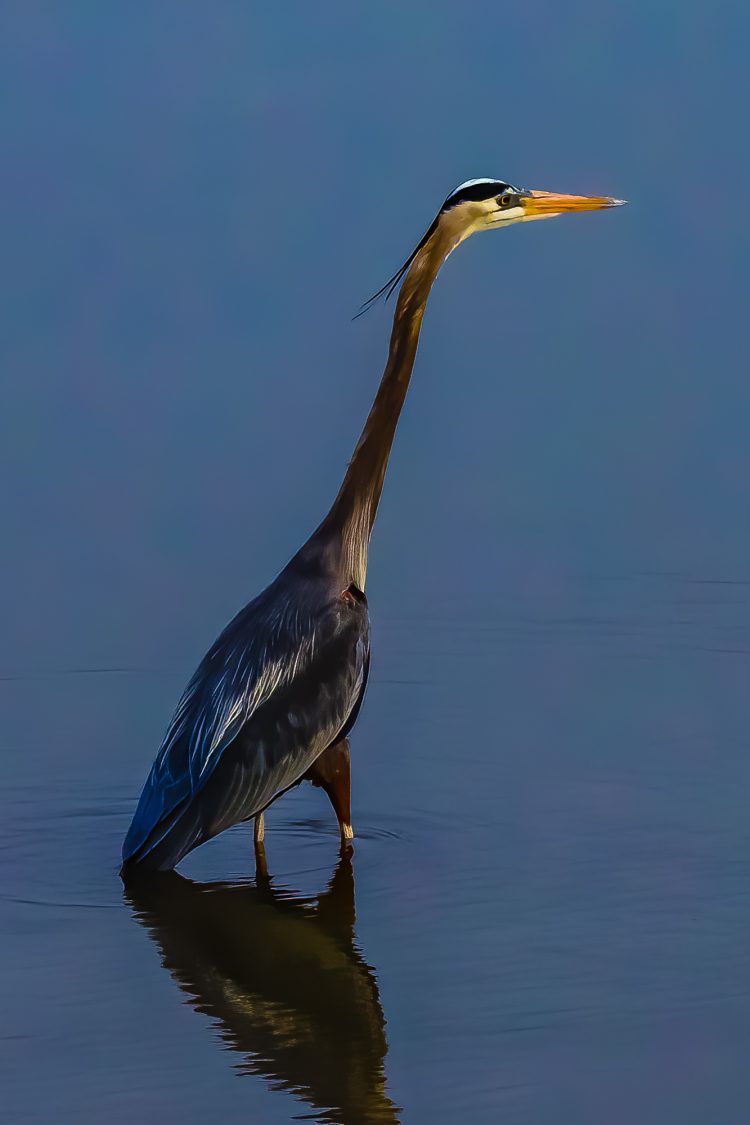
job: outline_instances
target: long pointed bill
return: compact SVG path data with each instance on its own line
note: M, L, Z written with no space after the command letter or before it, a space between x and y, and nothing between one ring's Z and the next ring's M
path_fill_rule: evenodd
M609 197L593 197L537 191L530 191L528 195L521 198L519 202L525 213L524 218L528 219L545 218L569 212L589 211L614 207L623 205L626 201Z

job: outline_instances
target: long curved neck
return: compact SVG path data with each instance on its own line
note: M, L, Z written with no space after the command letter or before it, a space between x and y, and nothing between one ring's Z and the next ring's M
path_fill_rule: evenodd
M464 235L454 224L441 220L425 243L418 251L403 281L395 310L388 358L377 394L353 454L337 497L316 535L336 535L341 551L339 563L344 581L355 583L360 590L365 588L369 540L376 515L395 432L409 385L417 350L423 316L431 287L444 261Z

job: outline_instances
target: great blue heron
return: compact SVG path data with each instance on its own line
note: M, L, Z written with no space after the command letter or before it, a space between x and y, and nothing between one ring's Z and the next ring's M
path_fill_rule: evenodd
M394 314L388 358L379 389L339 491L327 516L276 579L232 620L203 659L184 692L145 785L123 847L123 869L170 869L194 848L238 822L255 818L255 842L263 840L264 810L283 793L305 778L322 787L331 801L344 839L351 839L349 733L360 709L369 668L369 621L365 588L369 544L394 435L410 379L428 295L443 262L462 241L476 232L572 212L608 208L624 202L613 198L566 195L521 189L495 178L467 181L449 195L420 242L394 276L372 299L391 294L403 279Z

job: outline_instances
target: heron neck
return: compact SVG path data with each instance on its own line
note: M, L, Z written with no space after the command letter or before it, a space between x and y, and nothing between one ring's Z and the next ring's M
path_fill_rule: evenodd
M433 283L445 259L461 240L462 233L439 223L434 233L417 253L401 287L394 315L388 358L378 391L353 454L337 497L321 528L335 532L340 539L342 578L364 590L367 568L369 540L376 515L395 432L409 385L416 355L425 307Z

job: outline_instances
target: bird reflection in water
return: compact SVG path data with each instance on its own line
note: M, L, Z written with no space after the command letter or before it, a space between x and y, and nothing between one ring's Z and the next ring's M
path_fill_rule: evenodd
M343 851L326 891L315 900L273 885L262 848L257 851L256 884L195 883L172 871L126 887L125 893L136 917L158 945L163 963L195 1008L216 1020L225 1043L244 1056L237 1070L265 1078L271 1087L288 1091L317 1111L310 1118L329 1125L399 1125L398 1111L385 1092L384 1060L387 1050L383 1013L373 969L366 964L356 944L354 882L350 851Z

